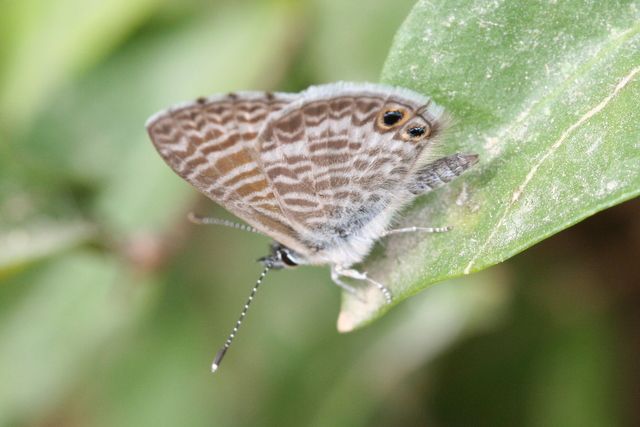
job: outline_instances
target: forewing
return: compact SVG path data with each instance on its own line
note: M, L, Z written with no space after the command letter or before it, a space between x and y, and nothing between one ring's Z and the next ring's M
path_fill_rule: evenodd
M239 93L200 99L195 102L175 107L155 115L147 123L147 130L157 150L169 166L179 175L207 196L240 218L281 243L301 253L306 252L296 239L296 233L288 224L262 169L257 160L257 136L267 121L293 101L295 94Z
M431 120L432 130L436 130L436 123L443 111L435 105L429 106L430 99L410 91L380 85L339 83L311 88L301 94L300 99L284 108L267 123L258 138L260 162L274 190L282 212L307 244L313 247L319 236L348 234L370 220L392 203L429 144L416 144L401 137L407 126L383 131L377 125L382 110L391 105L411 111L425 107L421 114Z

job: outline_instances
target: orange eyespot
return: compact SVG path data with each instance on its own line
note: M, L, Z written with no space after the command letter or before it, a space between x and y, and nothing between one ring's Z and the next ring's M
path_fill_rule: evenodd
M404 140L415 142L417 142L428 137L431 133L431 127L426 123L422 123L416 124L412 123L407 126L402 135Z
M416 138L421 136L425 134L426 131L424 127L414 127L409 129L408 129L407 133L411 136L409 137L414 137Z
M397 111L396 110L392 111L388 111L383 114L383 123L387 126L392 126L402 119L404 115L401 111Z
M398 127L405 123L410 117L410 116L406 109L399 106L394 105L390 105L383 109L379 115L376 121L377 126L380 130L385 131Z

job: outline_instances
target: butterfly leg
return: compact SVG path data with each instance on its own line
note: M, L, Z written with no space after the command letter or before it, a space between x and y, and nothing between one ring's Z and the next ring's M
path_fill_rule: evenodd
M357 289L352 286L351 286L345 282L340 278L340 274L333 268L331 270L331 278L334 283L347 292L355 296L357 296Z
M387 303L391 303L393 298L390 290L384 285L368 277L366 272L360 272L356 270L352 269L345 269L339 266L333 266L332 269L332 279L334 275L339 279L340 276L351 278L357 280L361 280L366 281L376 286L383 294Z
M448 183L472 166L478 161L478 156L474 154L472 155L458 153L439 159L420 168L414 175L413 179L409 182L408 190L415 195L420 195L434 190ZM414 226L403 228L390 230L383 234L384 237L394 234L413 232L417 232L438 233L450 231L452 227L422 227Z
M448 232L453 228L448 226L442 227L425 227L414 226L410 227L389 230L381 236L384 237L394 234L414 232L441 233Z
M408 186L408 190L415 195L420 195L426 193L443 186L462 174L466 170L478 162L478 155L456 153L456 154L439 159L420 168L414 175Z

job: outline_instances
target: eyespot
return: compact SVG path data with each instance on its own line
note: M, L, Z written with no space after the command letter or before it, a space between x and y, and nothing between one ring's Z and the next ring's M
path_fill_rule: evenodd
M396 104L385 105L378 115L376 121L376 127L381 131L385 132L398 127L404 124L410 118L410 114L408 113L407 109L400 105Z
M430 126L426 123L423 122L418 124L416 123L408 124L402 135L403 139L407 141L417 142L429 136L431 132Z
M422 127L416 127L408 130L407 132L411 137L416 138L420 137L425 134L426 130Z
M424 127L413 127L407 130L407 132L409 136L413 138L417 138L420 137L426 133L426 131Z
M392 126L402 119L404 115L401 111L394 110L392 111L386 111L383 115L383 122L386 126L390 127Z

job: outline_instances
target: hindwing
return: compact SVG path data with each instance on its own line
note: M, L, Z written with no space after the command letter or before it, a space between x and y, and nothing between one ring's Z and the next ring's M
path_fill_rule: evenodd
M399 205L407 192L403 187L410 173L418 167L430 148L441 123L442 109L431 103L429 98L406 90L377 85L337 83L310 88L271 118L258 135L259 162L270 182L282 213L307 245L319 247L331 245L332 241L352 234L389 207ZM402 112L404 118L393 126L387 127L382 120L386 110ZM427 128L430 138L409 139L407 131L421 126Z

